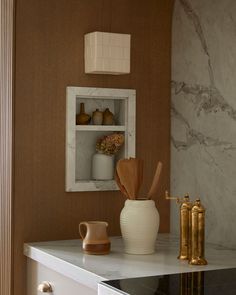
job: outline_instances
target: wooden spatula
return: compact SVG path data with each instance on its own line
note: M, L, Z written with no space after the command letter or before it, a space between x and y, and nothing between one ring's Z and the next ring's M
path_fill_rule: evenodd
M130 199L132 199L132 190L130 187L130 183L132 182L130 178L129 166L130 164L128 159L122 159L117 162L117 173L120 180L121 185L125 187L126 192L127 192L129 200Z
M137 157L134 162L134 174L135 172L134 179L135 183L134 186L136 199L138 198L138 194L140 190L142 184L143 178L143 161L141 159L137 159Z
M131 158L129 159L123 159L118 161L117 166L117 174L119 178L120 182L120 183L125 189L130 199L137 199L140 188L142 183L143 177L143 161L140 159L135 158Z
M119 177L117 173L117 171L115 171L115 179L118 186L121 192L128 198L129 198L128 194L125 188L121 183Z
M147 196L149 200L150 199L154 196L157 191L159 184L160 177L162 169L163 164L161 163L163 162L158 162L155 174L153 180L152 184Z
M133 165L131 159L122 159L118 161L117 166L117 173L119 177L120 181L120 183L124 186L126 191L127 191L129 199L135 199L134 185L133 172Z
M138 177L139 177L138 167L139 163L138 159L134 158L130 158L129 161L129 172L132 178L132 182L131 183L130 188L132 191L132 197L136 199L137 197L139 185L139 181Z

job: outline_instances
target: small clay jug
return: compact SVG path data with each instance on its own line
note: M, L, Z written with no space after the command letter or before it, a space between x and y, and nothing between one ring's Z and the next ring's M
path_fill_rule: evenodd
M79 225L79 231L83 242L82 244L83 252L87 254L101 255L108 254L110 251L110 242L108 238L107 231L108 224L107 222L99 221L84 221L86 222L81 222Z
M99 109L95 109L97 110L93 112L92 119L94 125L102 125L103 119L103 112L99 111Z
M108 109L110 108L106 108L103 114L103 125L114 125L114 114Z
M76 124L79 125L88 125L91 119L91 116L85 113L84 103L80 103L80 113L76 115Z

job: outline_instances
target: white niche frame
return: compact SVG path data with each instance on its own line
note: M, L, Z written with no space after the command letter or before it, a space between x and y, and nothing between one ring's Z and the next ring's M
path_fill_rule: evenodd
M90 138L92 134L98 133L98 136L111 132L120 131L125 134L125 141L120 158L124 158L135 157L135 140L136 118L136 91L133 89L118 89L106 88L84 87L67 87L66 92L66 162L65 185L66 192L91 191L111 191L118 190L115 180L101 181L93 180L88 177L85 179L79 179L77 176L77 171L86 171L85 167L78 167L77 160L77 151L79 148L79 138L83 136L86 141L86 137ZM78 111L78 106L80 102L85 102L85 112L91 114L96 106L103 106L103 110L107 106L117 115L115 111L117 104L119 108L119 114L118 114L120 122L116 125L76 125L76 114ZM87 153L87 148L85 148L83 152ZM82 161L87 157L81 157ZM91 162L87 165L91 165Z

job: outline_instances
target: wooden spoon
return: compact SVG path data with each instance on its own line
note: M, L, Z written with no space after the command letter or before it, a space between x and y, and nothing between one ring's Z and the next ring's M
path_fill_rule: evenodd
M120 182L120 183L126 191L130 199L137 199L140 188L142 184L143 176L143 161L140 159L134 158L130 158L128 159L123 159L118 161L117 166L117 174L119 178Z
M138 180L138 159L132 158L130 158L129 161L129 165L130 169L129 172L132 178L130 184L130 188L132 195L133 199L135 199L137 198L138 188L139 187Z
M127 163L125 162L130 161L127 159L122 159L117 162L117 173L120 180L121 185L124 187L128 195L128 198L131 199L133 198L131 196L132 194L130 190L130 185L129 172L127 172Z
M117 173L119 177L120 181L120 183L124 186L126 191L127 191L129 199L135 199L134 180L133 171L134 173L133 162L132 164L133 160L131 159L122 159L118 161L117 166Z
M121 184L120 179L117 173L117 171L115 171L115 179L118 186L121 192L128 198L129 198L128 194L124 186Z
M135 183L135 187L134 185L135 191L135 196L137 200L138 194L139 192L142 184L143 178L143 161L140 159L135 159L135 178L134 176Z
M151 199L157 191L159 184L160 177L163 165L162 162L158 162L155 174L153 180L152 184L147 196L149 200L150 199Z

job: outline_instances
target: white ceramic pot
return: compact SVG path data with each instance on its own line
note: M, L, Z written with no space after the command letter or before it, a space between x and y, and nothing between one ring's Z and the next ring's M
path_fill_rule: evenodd
M124 242L125 248L125 252L129 254L150 254L155 252L155 244L159 228L159 214L153 200L126 200L125 205L121 212L120 217L120 221L121 231Z
M93 155L92 164L92 179L97 180L110 180L114 178L114 155L106 155L102 153L97 153Z

